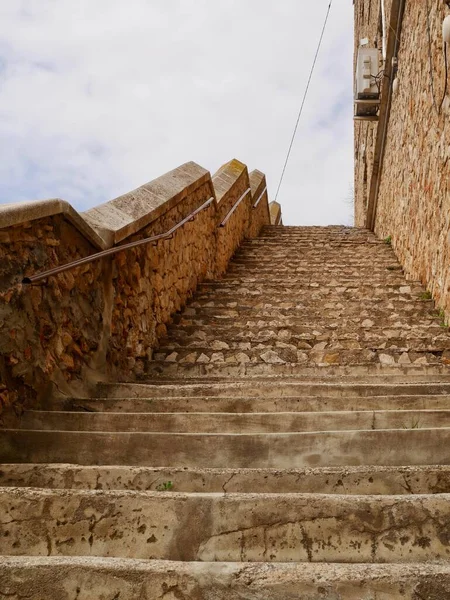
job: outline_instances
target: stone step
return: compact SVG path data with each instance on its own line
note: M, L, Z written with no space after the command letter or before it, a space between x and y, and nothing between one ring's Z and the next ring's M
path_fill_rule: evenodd
M0 461L10 463L49 463L60 462L64 463L172 467L233 468L265 468L282 469L330 466L381 465L388 466L450 464L448 445L450 441L450 429L428 429L374 430L302 433L242 434L212 434L95 432L16 430L8 429L0 431Z
M274 377L303 376L307 378L311 376L329 378L350 374L356 371L362 376L369 375L392 375L397 371L399 376L407 372L413 376L418 374L425 365L429 374L437 375L448 371L448 359L441 356L437 353L416 353L411 357L402 359L402 352L396 354L393 350L376 352L365 350L366 356L363 352L353 351L341 352L338 357L335 353L326 353L322 356L313 356L293 362L290 358L282 359L279 353L265 355L264 359L251 362L237 356L228 362L222 361L220 357L209 361L198 356L198 362L191 362L192 358L183 362L174 362L166 360L159 361L155 360L149 363L145 373L146 378L160 377L171 378L198 378L206 376L210 378L226 379L242 377L257 378L270 375Z
M194 494L127 491L49 490L22 488L2 488L0 495L0 504L3 526L2 552L6 555L75 556L80 555L191 561L270 562L410 563L436 561L448 562L450 551L450 494L399 496L356 496L300 494Z
M263 229L258 237L244 240L243 244L249 244L272 239L279 243L281 240L281 245L288 239L293 236L299 237L310 238L319 241L325 237L329 237L338 240L344 239L350 241L355 240L357 241L362 240L365 244L369 243L387 245L371 231L362 231L356 228L352 228L346 232L336 230L324 231L320 228L301 227L297 228L293 227L283 226L284 227L272 229L269 227Z
M212 328L227 327L235 330L239 327L246 327L241 333L245 334L247 329L255 330L258 334L268 329L287 329L292 333L300 332L309 334L319 331L319 335L339 331L344 335L356 332L361 334L373 328L380 332L387 331L386 338L392 330L398 330L405 333L410 332L414 329L422 334L429 333L439 336L449 336L450 332L447 327L443 327L436 317L425 312L421 314L417 312L406 311L402 314L380 310L376 308L372 310L364 310L359 313L349 310L338 309L334 310L325 308L319 309L300 309L292 310L276 309L259 310L243 309L242 312L219 307L208 310L204 308L198 310L198 314L194 315L189 313L178 315L174 315L172 325L168 327L171 332L176 328L180 331L187 328L195 328L199 332L199 325L205 324L205 329L199 336L199 340L207 335Z
M377 252L384 248L388 252L392 253L392 247L380 240L375 240L368 238L363 238L350 240L340 237L331 236L327 237L323 236L319 237L315 236L308 237L295 235L289 236L263 236L256 240L248 242L241 247L245 248L248 247L273 246L280 248L292 247L294 253L301 254L308 251L319 253L323 253L325 249L346 251L354 255L360 249L369 252Z
M407 330L412 328L412 322L417 327L423 329L437 324L436 319L425 315L420 317L412 314L406 314L401 317L397 314L388 315L372 312L365 316L354 318L350 315L341 315L334 313L327 315L325 309L320 317L314 322L314 314L310 314L308 319L297 314L285 315L270 313L270 315L253 315L250 310L247 315L243 314L239 316L224 315L219 316L217 311L212 311L210 315L203 314L197 317L186 317L182 316L176 326L185 327L205 328L205 332L211 328L229 326L234 330L240 327L244 330L248 328L264 331L271 329L293 329L302 327L314 331L321 329L332 331L345 327L345 323L352 323L355 330L361 331L366 328L362 326L366 319L371 320L381 329L391 330L400 328ZM447 327L442 327L438 330L436 326L435 331L445 334L449 331Z
M279 246L283 246L287 243L310 244L319 248L328 243L346 245L350 246L355 245L387 247L392 251L389 245L382 240L375 237L369 233L364 235L355 234L350 236L340 234L336 232L312 232L302 231L289 231L267 232L263 231L259 237L244 242L245 245L251 245L261 243L273 243Z
M336 349L359 350L366 348L372 349L401 348L405 351L416 350L432 352L437 351L444 351L450 348L448 340L432 339L428 340L421 338L385 338L360 336L361 339L328 339L322 343L314 339L291 340L287 343L276 339L271 340L239 339L234 339L227 336L225 340L217 340L216 336L212 335L209 340L202 341L193 339L189 337L180 337L169 339L163 339L159 348L154 350L154 357L162 353L178 352L182 350L197 351L202 353L212 350L216 352L226 350L235 352L246 351L272 350L285 349L298 350L317 353L324 344L326 350Z
M384 257L381 261L369 256L362 259L352 261L346 257L342 258L341 262L333 261L326 262L319 258L297 259L289 265L289 256L280 256L275 259L272 255L264 261L262 251L260 256L235 256L230 264L228 270L217 281L222 281L231 278L255 278L264 279L273 276L279 278L295 279L303 276L305 280L317 281L325 285L329 281L336 283L347 280L351 282L361 279L365 276L372 276L377 284L399 280L405 285L411 284L420 285L419 281L404 273L401 266L388 257Z
M272 265L283 268L286 263L294 264L294 268L303 267L308 268L315 273L319 272L324 268L335 268L339 270L366 268L371 262L380 269L393 267L394 271L403 272L402 267L391 250L383 252L378 249L364 252L363 247L359 247L358 251L341 249L332 255L328 252L320 253L311 249L297 253L295 245L280 247L268 244L255 247L248 247L236 252L228 268L233 268L236 264L241 265L248 264L255 267L259 264L270 269Z
M353 243L344 242L337 240L332 241L328 240L320 240L315 243L313 239L303 240L293 237L290 238L286 237L282 240L278 240L270 237L262 237L244 242L240 245L241 252L245 253L255 251L257 252L263 249L274 251L282 254L286 253L289 258L297 257L302 258L306 255L311 254L319 254L326 255L326 260L333 260L336 258L341 258L343 253L347 254L353 258L357 256L371 255L379 257L383 255L390 255L395 261L397 260L390 246L379 241L367 240L362 239ZM340 250L332 254L324 252L325 247Z
M399 374L399 378L384 376L382 383L377 375L374 380L367 378L360 379L356 373L351 377L344 379L342 369L338 370L340 379L318 380L299 377L286 378L266 377L249 382L246 377L230 382L208 380L190 381L176 379L147 383L98 383L94 392L99 397L122 398L195 397L230 397L236 399L244 397L272 398L277 399L294 396L335 397L347 399L380 396L432 396L450 395L450 375L448 369L438 377L426 375L423 366L416 375L418 379L414 381L411 369L405 369L406 373Z
M346 254L354 257L355 254L368 255L380 255L384 253L391 256L396 260L392 248L383 242L366 240L363 239L352 242L336 239L323 239L319 240L309 239L303 239L293 236L282 239L270 238L261 238L250 244L243 245L241 249L254 248L266 248L267 251L273 248L286 250L291 250L290 258L299 257L303 257L309 254L317 256L323 256L325 261L338 255L341 256Z
M374 293L364 290L360 290L347 286L331 286L326 289L313 286L302 290L289 288L284 284L280 283L279 289L267 285L266 290L263 280L256 285L252 282L244 285L229 285L223 281L216 284L222 286L217 290L205 288L198 291L194 298L195 302L233 302L241 303L246 302L277 305L281 303L293 304L297 307L304 307L313 304L315 300L322 299L326 302L344 307L348 304L354 307L359 305L362 310L378 305L387 308L391 311L409 306L414 306L420 310L424 310L437 315L437 311L434 310L432 300L422 300L423 289L413 297L410 293L401 294L396 291L392 292L380 286L374 289ZM346 290L345 295L341 290Z
M237 413L216 412L188 413L159 413L85 412L39 411L33 410L25 411L17 423L17 427L25 430L119 432L207 433L240 433L244 434L335 431L366 430L450 428L450 410L428 410L352 411L315 412Z
M443 600L450 597L450 567L445 564L412 563L408 564L331 564L187 562L88 557L1 557L0 586L14 600L25 598L53 600L87 600L113 598L120 600L134 600L138 598L153 600L168 598L208 600L268 600L359 600L363 599L390 600Z
M207 365L211 368L215 365L256 365L260 364L279 365L287 364L308 365L352 365L356 364L407 365L439 365L442 361L442 354L448 346L435 344L429 349L425 346L412 348L406 342L399 348L394 347L380 348L376 344L370 343L366 348L360 347L353 349L337 349L331 344L324 350L301 350L286 348L279 348L271 349L266 347L256 350L222 350L218 352L207 348L198 350L191 348L180 348L164 351L164 348L154 353L154 361L150 364L148 372L152 372L156 369L169 369L173 373L176 366Z
M352 305L331 307L334 302L320 301L299 305L291 310L268 303L266 308L261 308L262 303L256 301L253 305L245 300L238 301L234 300L226 300L218 305L214 305L205 298L207 302L199 307L186 308L183 313L172 315L172 324L186 326L202 323L214 325L228 325L233 319L246 327L261 329L267 327L267 323L280 323L271 327L302 328L313 332L321 329L347 331L375 328L381 330L399 329L403 331L415 329L423 332L425 327L433 327L432 333L443 335L450 335L449 327L443 325L434 312L406 303L395 310L375 303L364 307L357 311Z
M255 340L260 342L260 338L256 336L267 335L269 340L275 334L282 333L282 341L288 341L295 339L302 341L306 339L315 340L322 336L326 336L318 341L330 339L338 341L345 340L357 340L360 336L371 337L378 339L382 337L386 339L439 339L444 340L449 338L449 331L434 322L428 327L424 328L417 325L395 326L391 323L389 329L386 325L382 326L363 315L358 318L347 318L343 317L337 327L329 329L321 322L309 323L284 330L280 328L264 333L258 328L251 329L250 333L255 336ZM175 339L179 333L181 337L188 335L189 326L178 327L178 324L169 326L170 339ZM197 334L197 340L206 339L210 331L200 331L191 326L192 334ZM229 328L229 323L219 324L219 327ZM346 326L341 325L344 321Z
M352 319L330 318L327 325L322 318L315 326L313 321L302 324L299 318L293 326L289 321L297 318L287 317L282 320L273 318L247 318L239 321L239 325L245 325L245 329L239 327L232 319L209 319L207 327L202 328L197 323L200 319L183 319L176 325L169 326L167 336L161 339L161 345L179 342L184 345L195 342L197 346L202 343L207 345L214 343L221 345L240 342L272 345L277 342L285 344L297 344L300 349L309 349L308 344L312 347L320 343L334 344L348 342L377 342L392 345L401 345L391 340L397 340L403 343L408 340L446 342L450 336L445 329L441 328L434 322L413 329L408 323L392 322L380 327L379 320L372 315L372 319L364 318L362 323ZM349 323L348 327L342 327L342 320ZM366 326L369 322L374 324L373 328Z
M308 245L299 251L298 246L294 241L285 240L285 243L277 244L275 240L258 238L253 240L245 241L238 248L233 258L246 258L255 255L265 260L272 256L276 258L280 256L285 256L290 262L295 259L304 260L305 256L304 251L309 254L321 251L321 244L314 246L308 240ZM380 244L363 243L358 245L356 249L352 247L345 247L341 249L343 253L348 254L350 259L355 262L359 257L363 259L372 254L376 260L381 260L389 256L394 264L399 264L394 252L388 245ZM340 252L334 254L328 253L326 262L334 263L342 263L342 253ZM270 255L262 251L265 249L270 249Z
M223 288L215 292L207 291L198 293L192 302L199 302L203 306L212 308L216 307L216 302L220 304L232 302L236 303L235 310L239 310L240 306L250 306L259 305L274 308L282 304L294 305L293 308L303 310L308 309L314 314L320 314L325 304L331 310L345 310L349 313L354 313L356 317L360 312L381 309L389 315L401 311L416 311L420 314L426 314L430 317L438 318L438 312L434 310L431 302L424 302L418 298L382 290L375 288L374 292L371 297L362 292L352 290L346 295L332 292L328 293L318 292L315 289L304 293L293 293L282 286L278 293L274 290L267 290L265 294L263 283L259 289L245 288L245 291L229 288Z
M293 336L284 341L282 335L280 339L274 334L258 338L241 338L236 330L236 337L229 337L234 333L231 328L226 336L227 340L217 338L214 332L208 332L209 336L201 340L180 333L175 336L176 330L169 337L161 339L155 353L162 352L169 352L182 348L189 348L201 351L205 349L217 351L226 350L250 350L284 348L289 348L293 350L313 350L334 348L339 349L347 349L399 347L407 346L412 349L419 348L430 351L434 348L444 350L450 348L450 336L438 333L431 334L424 331L412 333L408 331L401 332L397 337L390 329L385 335L382 330L358 330L352 336L348 334L335 335L331 332L327 334L306 336Z
M46 410L83 412L166 413L180 412L189 413L203 412L216 413L256 413L346 411L360 411L369 410L373 411L432 410L450 410L450 395L438 394L434 395L405 395L349 397L316 396L260 397L182 396L122 398L96 398L92 399L70 398L51 399L45 403Z
M231 278L200 283L198 288L200 296L203 290L214 290L217 294L237 293L241 295L247 294L273 293L279 297L281 293L290 293L300 298L313 292L321 296L336 296L336 299L343 298L347 294L353 296L358 293L363 297L383 296L384 299L399 296L410 298L424 293L423 286L409 285L404 282L396 283L387 282L377 285L368 284L367 279L359 280L340 280L337 285L320 285L320 282L312 281L305 281L305 277L291 278L271 276L269 281L265 278Z
M195 298L194 302L236 302L238 306L248 303L265 305L270 304L287 303L299 308L311 308L319 311L322 307L316 303L330 304L329 308L346 308L347 302L353 302L347 306L356 312L358 304L361 310L369 310L378 306L388 310L390 314L398 310L412 310L416 309L420 312L426 312L431 316L437 317L438 313L434 310L431 302L424 302L418 297L414 297L409 294L401 294L396 291L391 291L381 288L374 288L372 295L366 290L347 289L345 294L333 291L341 288L328 288L328 290L314 288L294 291L281 284L278 293L275 288L264 291L264 284L262 283L256 287L252 284L247 287L227 287L223 284L216 292L209 290L199 291ZM210 304L211 308L216 304Z
M374 240L378 239L371 230L357 227L341 225L313 226L297 226L275 225L265 225L262 229L261 235L273 235L277 237L294 233L302 234L306 235L313 234L317 236L321 234L335 234L350 237L367 236Z
M398 260L391 248L384 244L363 242L355 244L347 244L345 243L324 241L323 243L316 244L310 241L305 242L293 239L291 240L286 240L282 243L267 239L268 240L260 240L256 243L242 246L235 256L241 258L260 256L262 252L267 260L269 255L277 259L281 257L285 257L289 260L297 259L302 260L310 257L314 260L322 259L323 264L336 262L340 263L345 258L355 261L358 256L363 260L372 257L379 260L384 259L388 259L394 264L398 264Z
M161 338L161 342L169 344L173 341L212 342L216 340L222 343L226 337L230 342L237 341L260 343L270 343L271 340L286 343L300 343L337 342L341 341L374 340L388 342L393 339L404 340L408 339L446 341L450 336L447 329L442 328L434 320L424 319L413 327L409 324L413 319L386 322L372 314L369 318L363 315L362 320L331 315L327 323L323 317L315 323L312 319L306 321L296 316L292 317L255 317L249 316L238 321L238 325L235 325L236 320L231 317L187 318L182 317L179 322L168 327L166 336ZM204 329L200 326L202 321L206 321Z
M450 341L427 341L418 339L378 340L373 339L356 341L352 340L330 341L326 344L325 349L321 350L325 343L313 343L258 342L232 341L228 337L220 344L221 350L213 349L217 344L205 342L169 342L154 351L153 358L158 361L181 362L233 362L274 362L275 354L287 362L297 362L303 364L309 363L314 364L328 361L333 364L348 364L347 358L357 352L361 354L363 360L356 362L377 362L372 353L387 356L393 353L396 363L400 352L401 362L411 364L425 355L431 354L436 358L443 358L450 363ZM334 353L340 353L338 358ZM197 353L195 360L193 354Z
M250 240L244 241L241 247L241 249L271 245L277 248L284 248L290 246L300 254L305 249L312 249L319 252L327 247L336 248L343 248L355 254L358 249L362 248L367 251L377 251L384 249L392 253L392 247L381 240L367 237L356 238L352 240L346 239L340 236L301 236L297 235L267 236L263 235L258 238Z
M277 285L294 290L298 294L304 289L323 289L327 294L329 289L335 290L361 288L368 289L367 282L370 281L373 288L378 291L380 289L385 290L405 288L411 288L411 292L403 292L403 294L413 294L417 296L426 293L422 285L410 281L406 282L404 276L394 276L387 271L382 275L372 278L370 271L349 277L340 276L336 271L323 272L317 277L313 274L301 272L296 274L289 271L283 272L275 269L270 272L256 272L252 274L247 272L230 272L222 278L214 281L206 280L200 284L202 289L215 285L219 286L233 286L238 285L252 289L263 287L269 281L272 288ZM346 291L340 291L340 295Z
M251 469L163 468L116 466L87 466L60 464L3 464L0 471L0 487L26 487L60 489L164 491L195 493L299 493L365 495L391 495L438 494L450 492L450 466L378 467L340 467L301 469Z
M231 323L219 323L204 330L192 325L173 325L168 328L170 337L161 338L161 343L179 342L184 343L215 343L217 351L221 348L225 336L231 344L244 342L253 343L277 342L302 344L306 343L312 345L329 340L336 341L367 339L372 337L379 340L382 336L387 341L413 338L420 339L447 339L449 334L435 323L426 328L408 326L384 328L377 326L369 327L370 319L363 319L367 322L363 328L360 320L357 324L352 320L346 319L347 327L343 327L341 321L336 328L327 329L322 322L287 327L272 327L265 329L255 326L239 332Z
M317 266L320 271L309 268L288 268L282 265L285 261L280 261L279 266L274 265L270 268L247 267L244 263L239 268L235 265L226 272L217 282L226 283L230 281L239 281L243 284L250 283L262 283L269 278L291 284L311 282L318 283L322 286L329 286L336 287L361 285L369 280L373 283L374 287L415 285L419 287L420 283L409 279L407 282L403 273L385 268L379 270L375 267L371 268L370 263L363 269L341 269L337 266L329 266L328 268ZM206 284L212 280L206 280ZM423 293L425 288L421 287Z
M262 249L258 252L247 251L235 254L229 266L227 273L237 270L246 273L253 270L257 273L265 272L274 273L283 270L294 273L301 270L319 277L325 271L333 272L341 271L343 275L357 274L363 271L368 271L372 265L374 274L391 274L398 276L403 273L403 268L392 255L358 257L354 256L345 258L339 257L329 258L325 263L321 260L311 257L307 259L300 256L294 260L288 252L277 253L273 250L268 257Z
M319 283L328 287L353 286L367 283L368 277L374 287L387 286L406 286L404 275L384 269L380 272L368 265L365 270L360 269L352 271L342 269L342 274L336 267L330 268L322 268L319 273L313 270L282 267L280 262L280 268L273 266L269 269L263 269L255 267L252 271L245 265L238 269L232 268L218 281L223 282L233 281L250 282L264 282L269 277L281 281L292 283L305 283L309 281L313 283ZM413 285L421 285L418 281ZM412 284L412 281L408 281L408 285Z
M348 301L328 299L320 304L313 300L301 301L296 297L291 300L286 297L282 298L262 297L258 295L253 295L241 297L237 295L227 296L213 300L215 296L210 294L200 294L182 311L181 316L187 318L198 315L215 313L236 316L247 316L246 313L250 312L267 316L275 315L296 316L302 316L306 322L314 315L318 320L325 314L331 314L337 316L351 316L355 318L364 314L373 315L379 315L388 320L394 315L398 318L414 317L418 319L427 318L435 322L436 327L439 323L437 313L430 308L430 304L414 301L385 299L381 302L375 299L369 300L362 306L360 302L356 303L355 299ZM359 312L355 309L359 305ZM365 320L363 315L360 321Z
M212 290L196 294L192 302L198 303L203 306L214 302L221 304L235 302L235 308L241 304L269 306L277 306L287 304L299 308L310 307L314 302L308 298L299 299L296 294L287 295L278 293L274 290L263 293L263 289L259 290L254 290L249 294L239 294L233 289L229 289L222 295L218 295ZM343 300L341 296L328 300L324 304L329 304L328 308L344 308L351 307L356 310L359 306L360 311L373 309L377 307L386 309L392 313L401 310L411 310L416 309L436 316L438 312L433 310L433 302L428 300L424 301L419 298L406 298L402 295L391 298L371 295L364 298L364 305L361 304L361 299L357 299L351 296ZM209 304L209 306L215 306L215 304ZM311 296L316 293L312 291Z
M407 277L400 264L396 260L389 256L378 258L374 256L369 256L361 258L355 258L346 257L339 260L330 260L326 262L320 259L311 257L292 259L287 251L284 255L275 256L272 251L268 257L262 250L258 253L251 253L247 252L241 255L237 254L233 258L225 275L236 274L255 276L284 273L288 276L303 273L311 278L319 277L323 279L323 274L328 273L332 281L338 281L342 278L352 279L363 273L370 273L370 268L377 277L402 277L404 283Z
M306 252L298 251L296 244L276 245L268 241L267 245L260 242L253 244L244 244L236 251L230 264L232 267L236 262L247 261L257 261L261 260L261 265L272 264L272 259L276 261L285 260L289 264L297 265L302 264L309 265L309 258L315 267L319 263L317 254L321 251L319 246L316 252L310 247L306 249ZM353 249L342 249L342 252L331 254L328 252L322 252L321 258L326 255L326 260L322 261L322 266L337 265L344 267L347 265L353 265L357 268L361 265L365 265L369 260L373 259L375 265L393 265L402 268L392 249L386 248L384 252L381 247L369 244L366 251L364 253L364 246L358 247L356 251ZM270 250L269 254L266 250Z
M377 245L389 247L386 243L369 232L362 234L358 232L347 235L336 231L330 232L299 230L295 231L280 230L276 231L262 231L261 235L255 239L249 240L245 243L272 241L278 245L283 245L290 241L295 241L313 244L319 247L328 242L338 244L358 245L361 244L365 246L370 245Z

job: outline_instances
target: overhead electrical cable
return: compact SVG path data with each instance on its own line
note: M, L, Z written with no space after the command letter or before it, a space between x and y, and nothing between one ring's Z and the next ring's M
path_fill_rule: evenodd
M284 165L275 197L275 201L277 200L278 196L289 160L291 152L303 110L310 86L312 78L315 68L322 43L325 31L329 17L333 1L334 0L330 0L324 23L315 55L305 91L296 122Z

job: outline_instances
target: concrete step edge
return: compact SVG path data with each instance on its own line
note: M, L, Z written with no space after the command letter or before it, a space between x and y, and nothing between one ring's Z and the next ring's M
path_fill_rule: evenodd
M30 488L3 489L0 496L5 534L2 541L2 549L5 554L76 554L123 556L180 560L220 561L329 562L415 563L448 559L450 494L406 496L356 496L312 494L192 494L128 491L38 490ZM304 544L305 536L311 541Z
M449 464L450 458L447 448L450 441L450 428L432 429L412 429L317 432L293 433L245 434L144 433L14 430L4 430L0 432L0 461L8 463L12 462L29 463L68 462L82 464L96 464L176 467L292 468L359 465L412 465ZM322 451L325 443L328 452Z
M0 561L0 589L15 589L17 597L44 598L51 600L72 600L78 593L83 598L100 598L106 587L110 597L119 597L124 600L133 600L138 597L154 600L164 597L169 589L176 590L180 598L198 598L202 600L241 600L248 597L257 600L297 600L301 597L310 600L360 599L362 594L380 594L391 600L445 599L450 597L450 567L446 564L353 564L331 563L327 564L265 563L184 562L122 558L80 557L11 557L1 556Z
M173 491L194 493L205 492L231 493L236 492L246 493L285 492L325 494L365 495L418 495L450 492L450 466L381 467L364 467L292 469L260 469L168 468L113 466L84 466L58 463L30 464L11 463L2 465L0 472L0 484L1 488L14 487L65 489L138 490L162 491L168 485Z

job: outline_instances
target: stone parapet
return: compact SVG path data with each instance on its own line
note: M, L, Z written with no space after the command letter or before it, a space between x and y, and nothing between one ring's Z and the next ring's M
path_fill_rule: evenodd
M275 225L282 225L282 220L281 205L274 201L269 204L270 218L270 224Z
M264 174L257 170L251 172L249 177L251 189L252 203L252 212L249 237L256 237L259 233L262 226L270 222L270 214L268 200L268 196L266 179Z
M217 231L217 252L215 272L218 276L224 273L230 259L239 245L248 234L250 230L252 214L252 199L250 183L247 168L243 163L234 160L221 167L213 177L213 184L216 191L217 205L217 214L219 227ZM227 222L223 224L228 214L236 204L238 206Z
M251 208L266 186L264 175L256 170L249 177L246 165L234 160L222 167L214 176L195 163L188 163L129 193L81 214L63 200L51 200L0 206L0 407L36 402L56 390L64 394L79 392L88 394L92 383L110 377L132 379L143 373L160 336L164 335L174 313L181 309L201 281L217 277L226 270L228 262L242 241L258 235L262 226L270 223L267 191L263 194L256 209ZM210 199L212 203L173 233L171 238L129 249L56 275L36 284L22 284L23 278L94 254L98 251L165 233ZM247 190L250 190L222 227L219 226Z
M91 227L88 221L84 218L66 201L59 199L44 200L0 205L0 229L11 227L58 215L62 215L66 221L70 222L87 240L91 242L92 246L98 249L104 249L108 247L108 243L106 239L102 237L96 229Z
M106 239L112 245L121 242L161 218L168 212L184 201L200 187L206 185L209 189L209 195L213 197L214 191L211 186L211 178L208 171L193 162L189 162L150 182L126 194L83 213L84 219Z

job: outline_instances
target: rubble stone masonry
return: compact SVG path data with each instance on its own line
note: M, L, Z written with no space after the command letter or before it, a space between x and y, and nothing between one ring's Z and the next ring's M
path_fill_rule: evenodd
M431 293L438 307L446 312L446 318L450 320L450 76L447 81L447 93L445 97L445 65L442 36L442 22L450 11L442 0L411 0L405 2L398 47L398 90L393 92L390 112L387 124L384 152L381 159L375 217L371 225L367 211L370 191L375 189L373 171L376 142L383 135L381 123L355 121L355 225L373 227L376 234L381 238L391 237L393 247L406 272L410 277L421 281ZM380 13L380 0L355 0L355 50L362 38L369 37L369 45L381 48ZM390 0L387 4L388 35L397 35L390 25L391 7L401 6L400 0ZM447 61L450 75L450 48L447 48ZM388 90L389 82L384 81L384 93Z
M234 159L222 167L214 177L195 163L189 163L132 192L80 215L62 200L0 206L0 408L13 405L19 409L24 404L35 405L53 389L68 394L76 392L89 393L90 384L113 377L131 379L144 373L158 339L165 334L172 315L181 309L201 281L216 277L224 272L231 257L244 238L257 236L262 226L271 222L266 191L255 210L253 204L266 187L264 175L258 171L248 174L247 167ZM31 284L22 283L23 278L95 253L103 249L165 233L211 198L212 203L174 232L171 238L129 249ZM239 198L250 189L223 228L220 224Z

